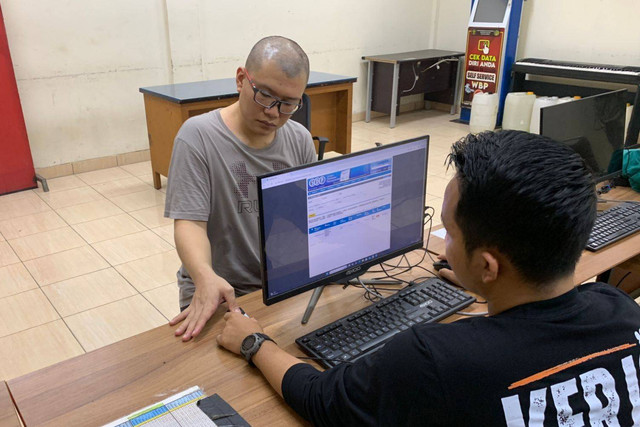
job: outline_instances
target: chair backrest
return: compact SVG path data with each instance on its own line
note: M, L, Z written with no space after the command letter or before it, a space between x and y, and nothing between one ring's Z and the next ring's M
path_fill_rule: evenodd
M311 132L311 102L309 96L305 93L303 93L302 100L302 107L293 114L290 119L302 124L305 128ZM313 136L311 137L318 143L318 147L317 151L318 155L318 160L322 160L324 155L325 148L328 141L327 137Z
M311 107L310 100L309 96L305 93L303 93L302 98L302 107L293 114L290 119L291 119L303 125L307 130L311 131Z

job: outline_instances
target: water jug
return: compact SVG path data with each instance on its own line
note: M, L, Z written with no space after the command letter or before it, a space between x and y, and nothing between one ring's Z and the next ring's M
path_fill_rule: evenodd
M544 96L536 98L536 99L533 105L531 116L530 125L530 132L532 133L539 134L540 122L540 109L547 106L554 105L558 102L558 97L555 96L551 97Z
M532 92L511 92L513 93L508 93L505 101L504 114L502 124L502 129L520 130L528 132L530 128L531 114L536 97Z
M480 93L475 93L472 102L470 121L469 124L471 133L479 133L485 131L494 131L496 122L498 106L498 94Z

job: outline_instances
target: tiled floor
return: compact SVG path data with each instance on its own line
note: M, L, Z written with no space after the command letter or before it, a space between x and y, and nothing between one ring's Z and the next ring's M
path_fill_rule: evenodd
M153 190L149 161L47 180L51 191L45 194L41 189L0 196L0 379L6 380L112 343L165 323L178 312L175 273L180 263L174 246L172 221L163 217L166 179L161 190ZM438 224L444 188L452 174L443 165L451 143L467 133L467 126L448 122L454 117L446 113L431 110L400 114L395 129L388 128L388 117L381 117L369 123L357 122L353 124L352 151L373 147L375 142L388 143L426 134L431 136L428 173L427 202L436 209L434 223Z

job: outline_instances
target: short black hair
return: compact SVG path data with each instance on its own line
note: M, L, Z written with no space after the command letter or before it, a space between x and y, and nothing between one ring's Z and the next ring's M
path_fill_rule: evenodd
M294 78L303 75L307 81L310 73L308 57L299 44L292 40L281 36L269 36L260 40L254 45L249 54L244 67L253 72L260 69L265 61L271 60L275 61L288 78Z
M594 182L581 157L570 148L544 136L518 131L498 131L469 135L453 144L447 163L455 165L460 196L455 213L455 220L462 233L467 253L479 247L493 247L508 258L525 280L536 285L542 285L573 272L582 251L585 247L596 217L596 195Z

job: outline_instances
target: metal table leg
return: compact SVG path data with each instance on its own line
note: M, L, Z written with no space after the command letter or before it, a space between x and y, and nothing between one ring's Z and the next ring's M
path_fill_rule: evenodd
M368 61L368 69L367 90L366 109L365 122L370 122L371 118L372 93L373 61Z
M393 76L392 92L391 101L391 109L390 128L394 128L396 123L396 110L398 102L397 101L398 92L399 76L399 63L394 63Z

